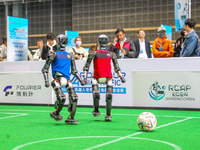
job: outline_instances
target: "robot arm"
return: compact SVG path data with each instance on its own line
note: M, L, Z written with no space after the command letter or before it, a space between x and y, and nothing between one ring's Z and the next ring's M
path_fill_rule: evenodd
M94 58L95 54L95 52L90 52L88 56L88 58L84 67L83 66L84 76L84 82L87 83L87 79L89 68L91 63Z
M45 86L48 87L50 86L49 82L49 78L48 74L50 65L53 60L54 60L56 55L53 51L49 51L45 64L43 68L42 67L42 71L44 78L45 82Z
M118 63L116 54L114 53L112 53L112 60L114 65L114 69L115 73L117 73L120 78L122 82L123 83L127 82L126 81L124 77L121 72L121 70Z
M71 56L71 73L80 81L81 85L85 85L85 84L84 80L82 80L79 74L77 68L76 70L75 58L73 54L71 53L70 52Z

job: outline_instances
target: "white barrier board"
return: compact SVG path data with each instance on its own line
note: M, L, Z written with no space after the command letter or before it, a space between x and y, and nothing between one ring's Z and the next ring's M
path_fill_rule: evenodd
M1 88L0 97L0 102L7 103L18 103L37 104L50 104L52 103L51 98L52 100L52 92L51 88L45 88L44 84L44 80L42 74L43 73L37 72L39 73L33 72L28 73L26 72L20 72L18 73L0 73L0 90Z
M114 89L113 92L113 106L122 106L145 107L155 107L200 108L200 105L198 93L200 90L200 68L199 66L200 58L166 58L164 59L148 59L144 60L134 59L130 59L118 60L122 73L125 75L126 83L122 84L117 74L113 72ZM0 92L2 98L0 102L21 103L49 104L49 103L53 104L55 100L55 95L51 87L45 89L43 75L40 73L45 61L41 61L39 62L2 62L0 66L1 79L1 84L0 88L2 92ZM4 88L10 85L15 85L15 92L18 85L41 85L41 96L30 98L18 98L15 96L9 100L5 98ZM79 98L78 105L92 105L93 103L91 86L90 82L93 70L93 66L91 65L88 77L88 85L82 86L72 74L71 78L76 92ZM106 85L99 85L101 98L100 101L100 105L105 105ZM76 63L77 68L82 77L83 74L82 70L86 61L77 60ZM157 81L160 88L154 91L152 85ZM163 93L165 94L163 98L159 100L155 100L151 97L157 98L161 96L161 98ZM68 102L68 97L66 89L62 88L67 96L66 105ZM38 75L34 73L38 71ZM4 73L8 71L8 74ZM23 72L23 74L19 74Z

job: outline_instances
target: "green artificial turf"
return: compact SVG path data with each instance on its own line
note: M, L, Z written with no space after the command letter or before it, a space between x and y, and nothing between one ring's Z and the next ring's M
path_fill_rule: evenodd
M196 150L200 149L200 112L198 111L159 110L135 109L112 109L113 122L104 122L105 112L105 108L100 108L101 117L95 118L92 114L92 108L77 108L77 112L75 118L79 120L79 125L66 125L65 120L68 116L67 107L64 107L61 114L63 116L64 120L60 122L57 122L50 117L50 112L54 110L53 106L38 106L0 105L0 150L10 150L19 148L21 150L56 150L61 149L65 150L67 149L71 150L80 149L109 149L119 150L123 149L146 150L171 150L175 149L190 150ZM137 125L137 117L143 112L151 112L157 117L157 128L155 130L148 132L144 132L139 129ZM192 117L194 118L187 118Z

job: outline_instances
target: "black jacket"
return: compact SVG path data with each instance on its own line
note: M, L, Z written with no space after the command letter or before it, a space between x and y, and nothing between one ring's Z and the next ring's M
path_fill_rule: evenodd
M124 58L136 58L136 53L137 55L135 46L134 44L131 40L127 38L127 39L124 43L123 48L127 53L128 54L124 55ZM119 41L116 45L111 44L110 47L109 51L114 52L117 56L117 58L121 58L119 55L120 45Z
M42 50L41 58L44 60L48 59L47 58L48 51L51 49L48 45L49 44L45 44ZM56 43L53 47L54 52L55 51L58 51L60 48L61 47L57 44Z
M180 57L180 52L182 48L182 45L185 40L185 38L181 37L177 39L176 42L174 46L174 57Z
M150 47L150 42L146 40L145 39L145 43L146 53L148 58L152 58L152 55ZM134 41L134 43L136 47L137 55L136 57L137 59L140 53L140 48L139 39L138 39Z

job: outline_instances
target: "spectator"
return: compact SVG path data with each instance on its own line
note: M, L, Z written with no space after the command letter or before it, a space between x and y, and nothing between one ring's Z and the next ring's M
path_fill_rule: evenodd
M137 33L138 39L134 41L134 44L136 48L137 54L137 58L142 59L152 58L152 56L150 46L150 42L146 40L145 39L145 33L143 29L141 29L137 31Z
M6 61L7 59L7 38L5 35L2 40L2 44L3 43L0 47L0 61Z
M176 41L175 45L174 46L174 57L180 57L180 53L183 47L183 43L184 45L186 35L188 34L186 30L185 32L185 28L182 28L178 30L181 30L180 35L181 33L181 37L179 37Z
M97 46L93 45L91 46L90 47L89 52L91 52L96 51L96 47Z
M136 49L134 44L130 39L126 38L125 33L123 29L117 29L115 33L116 37L115 36L114 41L110 46L110 51L116 53L118 59L119 58L136 58L137 56L137 54Z
M196 25L196 21L192 19L186 19L185 24L185 29L188 33L186 37L185 43L183 44L183 48L181 52L181 57L198 57L199 55L198 51L199 49L199 38L194 29L195 25Z
M154 58L168 57L172 57L174 52L174 48L171 41L167 39L166 33L166 29L161 25L158 29L157 34L158 32L158 37L157 37L155 41L154 39L152 50L152 52L154 56Z
M41 56L43 60L46 60L47 58L48 51L55 51L59 50L60 46L56 43L55 36L53 33L48 33L46 37L47 38L47 42L44 46L42 50L42 55Z
M76 59L81 60L86 60L88 55L88 54L84 48L82 46L81 48L82 42L82 38L83 37L79 36L75 38L75 42L76 46L70 49L69 52L69 53L73 53L74 54Z
M37 46L38 48L35 53L33 57L33 58L35 61L42 60L42 57L41 59L43 44L44 46L43 40L38 40L37 42Z

